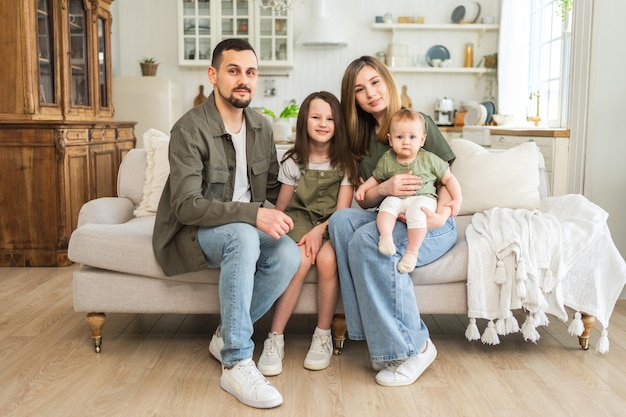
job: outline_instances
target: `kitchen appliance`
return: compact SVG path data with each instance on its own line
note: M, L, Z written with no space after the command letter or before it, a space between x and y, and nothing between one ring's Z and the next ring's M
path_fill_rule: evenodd
M444 97L443 99L437 99L435 103L435 116L434 120L437 126L450 126L454 125L455 112L454 107L454 100Z

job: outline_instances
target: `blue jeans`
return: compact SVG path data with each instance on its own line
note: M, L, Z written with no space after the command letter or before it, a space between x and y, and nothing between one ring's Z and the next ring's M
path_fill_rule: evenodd
M286 235L277 240L253 226L243 223L234 223L211 228L201 227L198 232L198 243L204 255L209 268L221 268L219 286L221 334L224 340L224 347L221 352L223 365L230 367L245 359L252 358L254 347L252 339L254 323L266 313L287 287L300 264L300 252L294 241Z
M417 355L430 335L420 316L410 275L397 271L397 265L407 246L407 229L405 223L397 222L393 232L393 238L398 252L392 255L382 255L378 249L379 233L376 224L376 213L358 208L350 208L337 211L331 216L329 226L330 238L336 252L341 291L349 337L354 340L366 340L372 361L384 361L401 360ZM419 251L418 267L434 261L443 255L454 246L457 236L454 219L450 218L441 228L428 231L425 239Z

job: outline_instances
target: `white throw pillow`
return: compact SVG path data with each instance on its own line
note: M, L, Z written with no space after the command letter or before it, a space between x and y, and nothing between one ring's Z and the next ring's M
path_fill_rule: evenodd
M510 149L502 151L490 151L475 143L464 139L456 139L451 141L451 147L457 158L451 166L451 171L457 178L461 186L463 197L463 203L459 214L463 215L486 211L494 207L532 209L538 208L540 204L539 183L539 150L534 142L527 142Z
M155 215L163 189L169 174L169 162L168 158L169 136L161 131L154 129L148 129L143 136L143 145L146 152L147 165L142 199L137 207L134 211L134 215L138 217Z

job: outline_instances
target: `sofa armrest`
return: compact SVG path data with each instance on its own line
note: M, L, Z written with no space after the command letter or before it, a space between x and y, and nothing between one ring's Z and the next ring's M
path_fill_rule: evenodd
M127 222L134 217L134 211L135 207L131 200L127 198L115 197L102 197L87 202L81 207L78 218L78 227L88 223L103 224L119 224Z

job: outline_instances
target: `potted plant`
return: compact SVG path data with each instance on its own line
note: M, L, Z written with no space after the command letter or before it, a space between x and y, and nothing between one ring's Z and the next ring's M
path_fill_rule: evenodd
M142 74L144 76L155 76L156 74L159 63L156 62L156 58L154 57L143 57L140 63Z
M291 141L290 138L292 129L292 125L289 119L296 118L300 107L292 100L281 112L278 117L274 112L266 107L262 107L263 113L272 119L272 127L275 141L279 142L286 141Z

